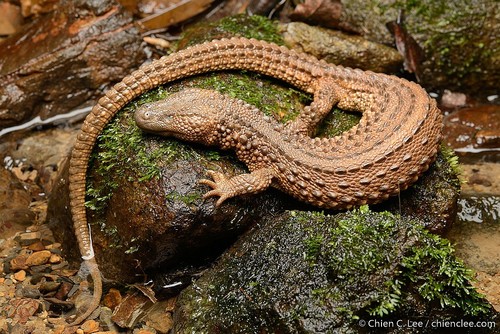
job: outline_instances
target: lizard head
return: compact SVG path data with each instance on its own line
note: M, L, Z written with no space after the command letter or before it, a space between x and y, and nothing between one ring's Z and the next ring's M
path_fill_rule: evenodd
M166 99L146 104L138 108L135 112L135 119L136 123L142 130L159 135L176 138L187 141L200 143L206 145L212 145L216 143L218 130L219 116L218 108L214 104L210 102L210 91L199 89L188 89L170 95Z

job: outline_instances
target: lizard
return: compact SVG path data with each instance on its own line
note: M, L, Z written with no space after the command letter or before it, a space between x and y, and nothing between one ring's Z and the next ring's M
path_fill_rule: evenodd
M228 178L221 172L207 171L212 180L203 179L199 182L212 188L203 198L218 197L216 206L220 206L225 200L235 196L258 193L272 186L279 189L300 200L321 208L334 209L377 203L405 189L425 171L436 154L441 132L441 118L436 107L431 117L422 114L411 119L398 108L369 108L364 111L360 124L339 136L331 138L313 138L311 132L323 118L314 116L314 124L305 124L313 119L300 117L284 126L271 117L265 116L255 107L237 99L230 98L216 91L192 88L175 93L162 100L143 105L135 111L135 120L138 127L148 132L208 146L234 150L238 159L244 163L251 172ZM325 109L323 117L330 112ZM371 122L365 119L377 119Z
M376 203L404 189L426 170L436 154L441 135L442 117L436 103L419 85L397 77L329 64L312 56L293 51L285 47L258 40L235 37L198 44L143 65L111 88L98 101L83 123L71 153L69 171L69 188L70 206L75 234L83 261L82 265L88 268L94 287L93 298L84 311L73 320L72 324L79 324L88 317L99 304L102 293L102 277L95 258L85 207L86 175L90 155L100 133L120 109L137 97L155 87L202 73L225 70L249 70L281 80L313 95L313 100L296 119L284 128L277 129L273 136L284 134L280 146L273 149L274 154L266 154L269 146L256 147L257 154L249 158L271 160L283 157L275 165L290 182L281 184L282 188L298 198L322 207L340 209L363 203ZM306 144L306 136L314 134L316 124L335 106L345 110L363 111L364 115L358 125L341 136L328 139L315 138L308 143L306 149L284 150L288 145L297 146ZM227 182L223 176L212 172L213 181L201 181L213 188L206 196L221 196L216 203L220 204L228 197L217 184ZM265 165L257 163L251 175L259 191L270 185L269 171L259 167ZM250 127L238 137L240 144L250 146L271 139L262 137L261 141L247 140L263 134ZM318 193L324 181L328 181L331 191ZM301 161L295 166L286 165L296 159ZM316 173L322 173L326 179L315 178ZM314 156L322 157L315 164ZM301 139L290 135L297 132Z

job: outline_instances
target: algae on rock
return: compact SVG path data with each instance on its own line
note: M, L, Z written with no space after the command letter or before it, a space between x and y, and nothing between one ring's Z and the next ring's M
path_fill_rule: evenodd
M431 89L448 89L480 94L498 94L498 83L500 79L500 40L497 35L500 28L500 5L499 1L483 0L415 0L411 1L395 0L390 1L370 0L344 0L342 18L356 31L368 39L389 45L394 45L394 39L386 27L387 23L396 20L402 10L404 14L404 26L408 32L424 50L425 56L420 77L424 86Z
M358 332L360 320L368 321L372 316L387 319L422 319L438 312L443 319L453 319L468 316L479 319L491 315L490 305L469 285L473 275L453 254L453 250L448 241L425 231L418 222L404 219L387 212L373 213L366 206L356 210L331 216L316 212L290 212L270 219L245 235L205 275L182 292L177 303L175 333L210 333L217 332L244 333L313 333Z

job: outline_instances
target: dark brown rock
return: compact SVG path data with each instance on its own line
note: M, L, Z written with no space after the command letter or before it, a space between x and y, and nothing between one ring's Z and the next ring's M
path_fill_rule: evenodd
M397 319L403 323L416 320L430 319L438 315L447 319L494 320L495 313L487 302L468 283L474 277L461 261L456 259L448 242L423 230L417 221L405 219L387 212L374 214L365 207L336 215L326 215L316 212L288 212L263 223L243 236L199 279L179 295L174 314L174 333L363 333L370 319ZM493 334L496 330L489 328L477 333ZM402 333L397 329L380 333ZM449 303L439 303L445 298Z
M31 199L29 194L23 186L23 185L10 171L0 167L0 234L4 239L19 232L24 231L25 227L32 224L35 215L28 208Z
M18 124L38 116L44 119L70 110L101 93L100 88L120 79L133 68L138 66L145 57L140 48L141 39L137 30L132 24L132 17L111 0L97 2L77 1L64 1L59 4L58 9L49 14L40 17L22 31L3 42L0 51L0 80L2 84L0 88L0 129L6 127Z

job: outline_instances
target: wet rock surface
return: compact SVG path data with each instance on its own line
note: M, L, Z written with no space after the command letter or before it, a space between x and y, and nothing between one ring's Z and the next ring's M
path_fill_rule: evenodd
M143 61L144 55L141 51L138 30L131 25L131 17L111 0L98 2L72 1L64 1L57 9L46 16L42 16L17 35L3 41L0 51L0 80L2 84L0 88L0 129L21 123L38 116L44 119L58 114L65 113L102 93L100 89L114 81L118 81Z
M500 105L484 105L475 107L465 108L451 112L445 116L444 123L444 127L445 141L454 149L464 162L471 162L479 160L494 162L498 162L500 159L499 147L500 147Z
M445 118L445 143L454 148L461 161L462 196L458 201L457 221L452 229L446 235L455 245L459 257L463 259L466 264L477 272L477 280L474 284L480 292L485 294L496 310L500 312L500 285L499 250L500 230L499 226L500 216L500 167L498 163L500 110L496 104L488 106L473 106L451 111Z
M350 0L346 1L324 1L310 2L313 8L335 4L336 11L328 11L321 22L335 23L340 29L359 34L372 41L388 45L394 45L394 38L387 27L387 23L396 21L402 12L403 27L423 50L423 60L418 69L418 76L425 87L429 89L448 89L481 95L498 94L499 68L498 55L500 51L500 42L497 35L499 29L500 15L499 5L496 1L480 0L463 1L427 0L402 2L398 1L389 2Z
M453 276L462 276L463 265L454 259L447 243L423 230L418 222L404 221L390 214L371 213L363 209L333 216L325 216L319 213L293 212L272 218L244 236L201 278L180 294L177 304L174 329L176 333L206 333L219 332L242 333L311 333L356 332L363 330L363 321L382 316L389 310L395 311L385 319L426 319L429 314L437 314L444 319L463 318L474 309L482 314L471 319L487 319L493 314L476 293L469 295L473 288L466 282L451 288L449 279ZM418 288L430 279L434 281L436 291L448 306L440 307L431 301L438 296Z
M441 230L452 213L457 179L450 174L450 157L439 156L437 162L415 187L419 198L416 202L405 202L406 192L386 207L370 208L376 210L390 209L407 217L398 220L389 243L372 242L382 253L363 251L362 262L388 252L388 259L397 258L387 267L388 262L366 275L335 276L328 259L336 259L322 248L333 229L312 218L306 225L293 217L285 224L279 218L285 206L296 209L302 206L276 191L256 197L234 199L218 210L213 210L212 200L202 201L200 197L206 189L195 182L204 177L206 169L217 169L232 173L244 171L231 156L196 147L190 147L141 134L139 139L129 116L135 104L131 104L108 130L94 156L92 179L89 185L89 206L99 263L106 279L113 278L121 282L138 281L128 288L106 281L103 301L92 317L79 327L68 328L62 321L61 313L88 298L92 283L75 271L81 258L76 250L65 189L66 176L63 158L72 136L58 138L58 130L47 135L57 138L46 142L43 136L23 141L15 136L0 144L0 151L8 168L6 199L15 190L27 189L20 198L30 198L30 221L39 225L45 220L44 190L52 191L49 213L52 228L61 244L44 236L40 227L26 231L27 222L12 225L10 236L20 232L23 236L18 242L0 232L0 250L8 253L8 271L0 271L0 311L18 307L22 315L14 326L0 317L0 330L66 333L102 331L116 332L167 333L177 320L176 329L210 327L220 314L232 314L219 322L224 327L235 319L252 319L249 323L242 322L241 326L258 326L260 319L278 319L292 309L287 305L299 305L295 300L269 305L276 300L268 291L291 291L293 297L312 291L307 304L313 312L296 314L309 320L296 326L324 326L316 310L333 316L325 321L357 332L361 330L355 316L378 306L390 307L394 301L388 294L394 286L382 284L387 277L395 277L404 250L415 249L415 236L403 238L404 231L415 231L406 218L414 217L413 208L423 219L420 224L432 229L433 215L437 218L436 230ZM276 83L270 83L260 76L231 75L220 76L208 75L196 83L184 81L177 88L198 84L204 88L215 87L225 93L258 92L246 100L282 122L292 117L309 98L285 88L284 96L271 89ZM432 314L437 318L461 315L461 311L439 308L439 301L429 302L415 292L416 286L429 286L423 283L406 289L397 311L385 319L407 319L420 314ZM498 272L490 268L479 272L477 286L494 306L498 307ZM201 314L196 300L188 300L188 296L212 294L214 274L229 279L219 286L229 292L210 305L209 314ZM360 116L334 111L323 131L324 135L334 135L352 126ZM469 184L494 190L492 166L473 167ZM485 253L477 263L494 263L492 251L499 248L482 236L469 253L458 253L465 259L473 258L486 245ZM206 271L216 257L242 233L253 225L256 229L247 233L213 270ZM353 230L350 221L340 235L340 240L360 237L363 226ZM185 291L175 311L175 299L165 297L179 292L183 283L189 283L198 277L203 277ZM333 301L347 304L343 298L354 300L354 315L342 309L329 309ZM319 303L323 290L313 288L333 281L327 303ZM21 300L11 307L6 304L18 289L22 289ZM157 98L166 92L162 89L144 96L142 102ZM496 202L481 201L489 214L495 213ZM272 277L267 288L250 278ZM201 38L228 37L218 29L215 36L200 31ZM285 319L273 327L286 332L290 317ZM344 250L342 257L364 243L360 241ZM186 315L213 321L195 324ZM303 284L303 278L319 277L311 286ZM421 269L439 272L432 261ZM15 206L25 210L27 200L23 199ZM498 322L498 318L491 314L481 319ZM240 301L245 309L226 307ZM117 142L125 138L122 134L127 134L129 140L118 147ZM39 308L27 299L43 300ZM44 151L42 162L37 160L37 150ZM346 277L355 282L352 289L345 283ZM39 177L42 165L49 177ZM255 25L260 19L252 19L245 27ZM229 263L251 263L247 268ZM433 170L441 163L444 167L440 173ZM338 299L337 288L346 288ZM265 238L273 239L268 243L257 243ZM244 287L235 285L233 281L248 284ZM40 271L51 276L40 279ZM276 310L281 312L265 313L261 310ZM37 145L43 142L54 150ZM463 239L476 239L461 233ZM108 221L121 227L119 232ZM277 267L276 277L269 275ZM0 206L0 220L5 209ZM66 261L77 261L72 267ZM37 287L24 286L25 281ZM145 148L142 152L128 149ZM148 155L158 164L152 165ZM437 194L432 192L432 187L438 188ZM116 148L128 148L123 153ZM456 261L450 256L448 263ZM258 28L259 34L267 34Z

